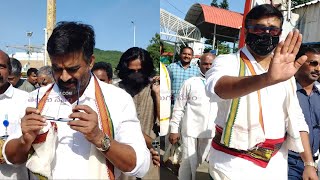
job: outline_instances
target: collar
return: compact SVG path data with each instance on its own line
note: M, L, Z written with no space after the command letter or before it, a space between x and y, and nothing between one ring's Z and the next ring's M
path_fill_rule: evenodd
M244 46L239 52L239 58L240 56L240 51L242 51L248 58L251 62L252 63L257 63L257 62L253 56L247 48L247 46Z
M181 62L181 61L180 59L177 63L180 67L184 68ZM189 64L188 68L191 68L193 64L190 62L190 66Z
M5 96L11 98L13 95L14 91L14 87L10 84L6 91L2 94L0 94L0 97Z
M199 70L200 74L200 78L201 77L205 78L205 74L204 74L200 71Z
M316 87L315 82L312 89L312 93L313 92L320 94L320 92L318 88ZM296 80L297 87L297 91L301 91L301 90L305 91L298 81Z

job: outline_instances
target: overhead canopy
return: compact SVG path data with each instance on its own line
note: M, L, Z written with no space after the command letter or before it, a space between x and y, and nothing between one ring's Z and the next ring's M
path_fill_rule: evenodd
M220 41L224 41L233 42L238 39L240 29L242 25L243 15L239 13L215 7L197 3L193 5L188 11L185 20L189 22L199 28L202 36L208 39L213 39L214 29L216 28L215 35L216 33L216 39Z
M160 9L160 31L161 39L171 42L179 43L183 43L184 44L188 42L199 42L201 38L201 35L199 29L194 25L170 13L162 9Z

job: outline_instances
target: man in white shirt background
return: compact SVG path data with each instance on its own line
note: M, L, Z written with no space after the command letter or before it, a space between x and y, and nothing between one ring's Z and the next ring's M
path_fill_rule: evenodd
M25 116L21 120L21 128L16 133L14 137L8 139L4 146L5 150L4 157L8 163L19 164L27 161L27 167L37 174L54 179L115 179L120 175L120 171L130 176L143 177L148 170L150 162L150 155L145 143L132 98L124 91L112 85L100 81L90 72L95 60L93 52L95 41L93 28L89 25L73 22L59 22L53 32L48 41L47 49L52 63L53 73L55 84L40 88L40 89L31 93ZM31 146L36 152L27 160Z
M8 136L9 136L14 132L16 128L20 128L20 119L23 117L28 96L28 93L18 89L14 88L8 81L8 77L11 72L11 67L10 60L7 54L0 50L0 137L1 135L0 144L0 149L2 153L2 148L4 143ZM0 179L28 179L28 173L27 169L24 164L14 167L6 164L1 153L0 158Z
M211 53L206 53L202 55L199 63L200 71L201 71L200 76L187 79L183 84L179 92L179 98L177 98L174 105L172 117L170 123L170 131L169 140L172 145L178 142L180 138L179 129L181 129L182 145L182 161L179 170L179 179L183 180L188 179L196 180L196 170L201 163L203 163L207 156L210 148L210 143L214 134L214 122L217 111L217 104L210 102L210 98L206 95L205 88L205 74L211 67L215 56Z

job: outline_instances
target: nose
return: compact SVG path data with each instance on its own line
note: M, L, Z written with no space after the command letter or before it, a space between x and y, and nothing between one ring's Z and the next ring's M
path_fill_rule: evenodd
M70 79L72 78L69 73L65 70L63 70L61 76L60 74L60 79L65 82L66 82Z

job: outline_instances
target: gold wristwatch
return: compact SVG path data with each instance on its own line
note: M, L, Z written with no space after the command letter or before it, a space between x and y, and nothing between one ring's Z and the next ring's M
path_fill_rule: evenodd
M317 171L318 167L317 163L313 162L304 162L304 166L311 166L315 168Z

